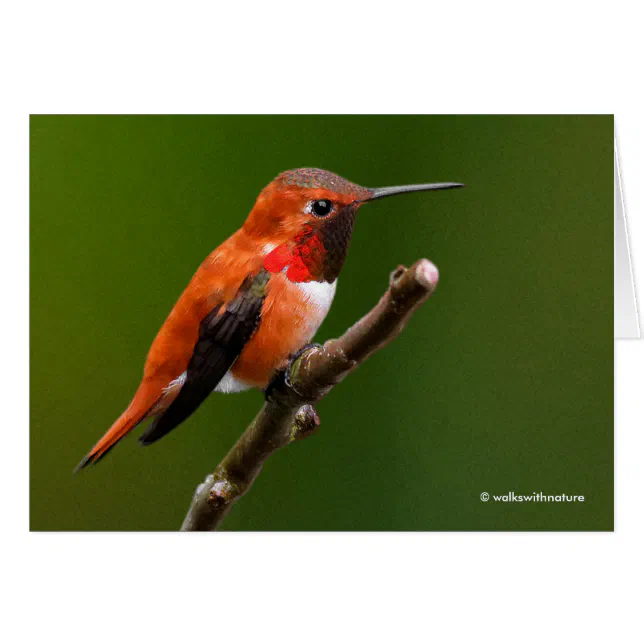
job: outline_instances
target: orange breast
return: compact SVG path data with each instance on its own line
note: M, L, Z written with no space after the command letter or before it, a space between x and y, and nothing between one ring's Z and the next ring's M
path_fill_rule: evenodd
M289 281L282 272L271 276L268 286L266 299L262 308L260 326L232 368L233 375L246 383L262 388L268 384L275 371L286 366L289 356L308 343L312 338L327 314L335 289L335 285L315 283L297 284Z

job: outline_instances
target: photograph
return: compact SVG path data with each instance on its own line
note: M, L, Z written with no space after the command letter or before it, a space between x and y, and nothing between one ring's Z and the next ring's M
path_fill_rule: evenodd
M3 371L3 574L5 601L0 640L13 643L156 644L213 640L246 644L434 643L439 644L631 644L642 633L639 582L644 573L641 291L644 280L644 148L641 19L632 6L565 2L351 3L79 2L26 1L1 7L4 115L0 120Z
M614 118L602 115L33 115L29 123L30 271L30 530L35 532L148 531L610 531L614 529L613 204Z

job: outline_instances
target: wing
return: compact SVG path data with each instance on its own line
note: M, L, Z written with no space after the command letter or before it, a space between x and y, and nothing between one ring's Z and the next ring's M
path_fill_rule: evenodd
M245 281L234 299L225 306L218 306L204 318L200 325L199 337L187 368L185 381L179 393L162 416L156 418L139 439L144 445L151 444L165 435L189 417L215 388L236 360L259 325L261 310L266 294L266 287L270 274L263 268L260 272Z

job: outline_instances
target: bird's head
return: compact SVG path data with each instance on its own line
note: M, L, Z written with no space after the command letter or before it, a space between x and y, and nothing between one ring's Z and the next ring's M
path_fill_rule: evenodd
M333 173L320 169L303 168L283 172L261 192L244 226L244 230L249 236L266 242L267 252L264 266L271 272L285 271L288 278L294 282L319 281L333 282L337 277L344 262L353 230L356 212L364 203L388 196L410 192L449 189L463 186L457 183L439 183L380 188L366 188L353 183Z

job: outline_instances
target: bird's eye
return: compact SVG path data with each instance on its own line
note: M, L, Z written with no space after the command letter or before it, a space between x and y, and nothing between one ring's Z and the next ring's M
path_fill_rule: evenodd
M332 210L332 203L327 200L316 200L311 205L311 211L315 216L320 217L324 217L330 214Z

